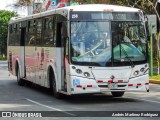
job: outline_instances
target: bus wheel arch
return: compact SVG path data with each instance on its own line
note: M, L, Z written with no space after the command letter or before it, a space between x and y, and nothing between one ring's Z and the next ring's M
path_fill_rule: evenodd
M15 69L15 73L17 77L17 82L19 86L24 86L25 84L24 80L20 77L20 70L19 65L17 60L16 62L15 66L16 64Z
M62 94L57 91L57 85L55 75L55 73L52 67L50 66L49 66L47 74L48 74L48 78L49 82L48 80L50 88L50 89L52 93L54 96L55 97L59 99L62 98Z

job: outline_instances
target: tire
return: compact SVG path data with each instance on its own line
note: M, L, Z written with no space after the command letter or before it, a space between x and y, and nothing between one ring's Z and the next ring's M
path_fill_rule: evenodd
M50 83L50 87L51 91L55 98L60 99L64 98L63 97L63 95L61 93L57 92L56 84L55 77L53 70L50 70L49 77Z
M24 86L25 84L24 80L21 78L20 77L20 71L18 67L16 72L17 78L17 82L19 86Z
M111 92L112 96L115 97L122 97L124 94L124 92Z

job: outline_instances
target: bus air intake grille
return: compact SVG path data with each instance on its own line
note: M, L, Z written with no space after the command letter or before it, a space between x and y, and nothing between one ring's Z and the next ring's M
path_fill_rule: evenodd
M108 88L108 85L98 85L98 87L103 88ZM126 87L126 85L118 85L118 87Z

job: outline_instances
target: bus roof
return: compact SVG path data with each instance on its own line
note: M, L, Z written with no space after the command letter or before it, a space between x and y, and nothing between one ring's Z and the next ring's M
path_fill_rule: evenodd
M129 7L115 5L99 4L86 4L84 5L69 6L50 10L45 12L35 14L27 16L28 17L17 17L11 18L10 23L13 23L22 21L30 19L35 18L41 17L53 14L54 13L62 13L66 14L67 11L104 11L119 12L139 12L140 10L140 9Z
M74 6L70 6L64 7L68 9L73 9L73 11L103 11L109 9L107 10L112 10L116 12L138 12L140 9L130 7L122 6L114 5L100 4L88 4L84 5L80 5Z

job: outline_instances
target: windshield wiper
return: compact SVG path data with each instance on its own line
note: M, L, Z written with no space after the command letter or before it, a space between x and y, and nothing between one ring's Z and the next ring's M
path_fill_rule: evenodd
M132 68L135 66L133 62L130 58L125 50L121 44L120 45L120 46L124 53L126 57L129 61L131 65Z

